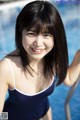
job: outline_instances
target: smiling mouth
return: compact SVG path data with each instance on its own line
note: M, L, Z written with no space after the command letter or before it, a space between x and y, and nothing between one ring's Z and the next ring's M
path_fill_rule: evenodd
M32 52L36 54L41 54L44 50L45 49L41 49L31 48Z

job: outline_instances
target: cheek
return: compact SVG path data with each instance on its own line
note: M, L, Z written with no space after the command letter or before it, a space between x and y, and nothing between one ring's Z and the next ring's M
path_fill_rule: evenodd
M23 37L22 42L23 47L26 49L31 45L29 44L31 44L29 40L26 39L28 38Z
M22 40L22 44L24 48L27 48L29 46L27 42L28 41Z
M54 46L54 42L53 42L50 44L53 49Z
M51 48L55 47L54 46L54 42L55 41L52 40L48 41L47 45Z

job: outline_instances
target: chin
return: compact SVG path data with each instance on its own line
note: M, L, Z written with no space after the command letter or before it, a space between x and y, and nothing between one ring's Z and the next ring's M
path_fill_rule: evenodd
M39 60L44 59L42 58L46 55L41 55L37 56L31 56L30 55L31 59Z

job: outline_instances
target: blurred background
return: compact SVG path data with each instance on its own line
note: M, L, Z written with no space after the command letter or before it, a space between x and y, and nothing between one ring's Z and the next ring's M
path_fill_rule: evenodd
M19 13L20 12L22 7L29 2L34 0L0 0L0 59L1 59L8 53L15 49L15 26L16 18ZM69 59L69 64L71 63L74 56L74 55L79 48L80 50L80 0L47 0L53 3L57 8L62 18L64 25L65 28L68 45ZM65 113L64 104L67 96L70 89L71 88L66 86L62 84L58 87L57 87L51 96L49 96L50 103L52 108L53 116L53 120L66 120ZM80 120L80 84L78 84L77 88L76 88L72 97L69 104L70 104L70 106L71 120ZM8 96L8 92L6 98L6 100Z

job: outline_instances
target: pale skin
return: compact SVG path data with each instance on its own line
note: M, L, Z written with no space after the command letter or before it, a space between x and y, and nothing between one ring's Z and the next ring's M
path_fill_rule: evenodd
M27 32L24 30L22 34L23 35L22 39L23 37L22 43L25 49L28 54L30 61L31 61L30 64L36 72L40 71L40 73L42 73L42 66L41 68L42 63L42 59L54 46L53 38L50 34L46 33L47 34L43 33L38 35L32 30L28 32ZM36 85L38 77L37 77L35 73L31 73L36 77L32 78L28 73L28 78L32 79L32 81L28 81L23 71L22 70L23 67L22 66L20 57L16 57L12 58L13 57L8 57L13 67L13 68L15 79L16 86L19 90L28 94L35 94L36 92ZM7 62L4 58L3 60L0 61L0 112L4 111L3 110L5 100L6 92L9 89L7 88L14 89L14 83L13 83L11 71ZM79 76L80 79L80 50L78 50L75 55L73 60L72 63L67 70L67 73L64 82L67 86L72 86L76 81ZM52 115L51 108L49 108L48 112L46 114L42 119L43 120L52 120ZM48 87L50 83L44 86L44 88ZM23 78L23 81L19 80ZM41 74L39 75L43 76Z

